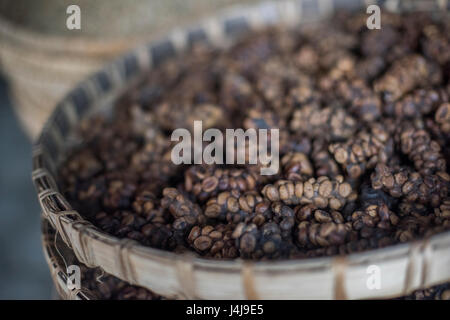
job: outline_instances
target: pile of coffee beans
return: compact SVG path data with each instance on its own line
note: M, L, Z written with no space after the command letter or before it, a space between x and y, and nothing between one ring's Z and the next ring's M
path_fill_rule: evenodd
M79 133L86 144L72 152L60 171L61 187L71 203L81 214L99 228L117 237L134 239L144 245L179 253L189 251L210 259L292 259L352 253L422 238L450 229L450 177L448 173L450 134L450 20L421 13L399 15L383 13L382 30L367 30L365 14L338 13L326 23L312 24L289 30L274 28L251 34L229 48L217 49L205 44L194 45L183 57L165 62L119 99L112 117L97 115L80 123ZM171 159L173 129L183 128L193 130L193 120L202 120L204 130L210 128L279 129L280 169L275 175L260 175L262 164L242 165L175 165Z
M411 295L399 298L399 299L404 300L450 300L450 283L447 283L435 286L434 286L430 288L414 291Z

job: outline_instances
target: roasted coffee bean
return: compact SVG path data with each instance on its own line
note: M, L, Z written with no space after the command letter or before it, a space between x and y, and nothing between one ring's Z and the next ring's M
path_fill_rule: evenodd
M140 230L140 235L141 233L143 238L142 241L143 243L152 247L168 250L174 249L177 244L177 240L174 230L170 227L166 225L148 223L143 226Z
M444 103L439 106L439 107L435 114L435 118L436 124L437 122L440 127L441 131L446 134L450 134L450 103Z
M270 105L275 109L282 110L283 102L286 89L290 82L293 82L297 75L296 70L294 66L289 66L287 62L277 57L270 59L262 66L255 84L256 89L261 95L265 101L270 102Z
M177 189L173 188L165 188L163 191L163 197L161 201L162 207L168 209L171 215L174 217L173 228L178 231L185 231L190 227L198 223L202 223L205 221L205 217L201 211L200 207L189 200L181 193Z
M282 257L287 254L287 246L289 245L283 243L280 228L276 223L270 222L263 225L259 228L254 224L248 224L242 223L237 226L232 235L235 240L236 238L236 245L239 250L241 257L245 259L272 259Z
M203 227L196 226L192 228L187 239L191 246L197 251L209 257L228 259L234 258L238 256L237 250L236 250L232 236L233 229L232 225L219 224L215 226L208 225Z
M281 160L281 164L283 168L283 173L288 180L305 180L313 175L313 169L312 165L307 156L303 153L298 152L292 153L292 152L285 155Z
M156 208L157 206L158 201L156 197L152 192L145 190L143 190L143 191L136 195L134 202L132 204L134 210L139 214L146 215Z
M406 95L398 101L394 103L387 103L385 106L385 112L389 114L394 116L399 119L404 118L408 118L421 117L428 114L434 110L435 110L441 99L439 94L436 90L432 90L418 89L411 93Z
M377 231L373 228L387 230L391 230L393 226L397 225L399 222L399 218L391 211L389 209L387 205L383 203L378 205L371 205L367 206L364 210L354 212L351 217L353 229L359 231L362 238L371 238L373 232Z
M97 174L101 172L102 168L102 164L94 155L91 150L82 150L81 152L75 155L66 163L65 167L61 170L61 174L65 176L72 183L76 183L79 179L85 180L93 178Z
M405 167L397 169L391 168L383 164L378 164L371 176L372 186L375 189L382 189L387 192L393 197L398 198L402 198L410 202L415 202L417 201L423 204L429 204L433 207L436 207L440 205L442 199L446 197L449 189L450 177L446 172L438 172L433 175L422 175Z
M217 219L225 221L227 220L232 223L237 223L246 220L251 212L251 210L250 206L254 204L255 205L258 200L254 199L248 202L254 202L250 204L245 200L243 200L244 205L245 209L249 209L250 211L244 210L241 209L239 200L240 196L239 192L236 189L231 192L228 191L220 193L217 197L212 198L207 202L206 207L204 212L206 217L211 218ZM262 201L262 197L259 197L259 201Z
M216 168L209 166L205 168L205 166L201 167L193 166L185 172L185 185L186 191L194 194L200 201L204 201L216 195L222 191L227 191L236 190L240 192L244 192L248 190L253 190L259 182L259 178L253 171L241 169L228 169Z
M256 107L262 107L263 103L261 98L256 94L255 89L247 79L242 74L231 72L226 72L221 81L221 86L219 96L220 105L232 115L237 115L243 109L250 105Z
M317 208L315 205L311 204L306 204L308 205L299 205L294 208L296 220L297 222L308 221L314 216L314 213Z
M376 77L382 72L386 65L386 61L382 57L378 56L371 56L357 62L355 67L357 75L362 78L366 81L371 81Z
M427 174L431 174L437 171L446 171L446 162L441 151L440 145L432 139L429 133L423 129L417 129L414 124L406 121L399 129L396 137L400 145L401 151L408 156L409 159L413 162L415 167L420 173Z
M441 80L440 70L425 60L423 56L416 54L412 54L399 59L393 63L389 69L380 79L376 81L374 87L376 92L382 93L384 97L387 101L394 101L401 97L404 94L418 86L433 84L438 84Z
M383 203L386 204L390 209L396 205L396 199L392 197L381 189L376 189L367 183L363 183L360 187L361 192L359 196L359 200L362 207L366 207L366 206L375 204L376 205Z
M367 86L363 80L359 79L355 79L351 81L342 81L338 83L338 94L350 107L350 109L353 113L358 115L359 119L369 122L377 120L381 115L381 102L378 96ZM354 132L356 128L356 120L353 121Z
M448 37L448 31L446 36L444 30L440 30L438 26L434 24L430 24L425 27L423 31L424 37L422 41L422 45L424 53L424 55L441 64L444 65L450 61L450 41Z
M407 300L450 300L450 283L446 283L438 285L425 289L421 289L414 292L412 294L405 297L400 298L398 299Z
M311 203L320 208L324 208L329 207L333 209L341 209L347 201L352 201L356 199L356 194L349 183L345 182L343 177L339 176L332 180L327 177L323 176L316 179L312 178L304 182L300 181L279 180L274 184L265 185L261 192L269 201L281 201L286 204L290 205L303 204L307 204Z
M392 153L393 151L392 141L389 137L389 132L381 125L375 125L371 127L371 132L363 131L359 132L357 136L348 140L344 143L329 144L329 151L333 154L335 159L346 171L350 178L359 178L366 170L375 166L379 162L386 162Z
M315 170L317 176L329 176L330 178L334 178L341 174L338 164L328 150L328 143L326 143L324 139L316 139L313 144L313 148L311 157L313 161L313 163Z
M381 56L387 52L396 42L398 42L402 34L391 25L386 24L385 28L379 32L371 32L365 31L362 37L361 49L363 54L369 56Z
M335 108L329 107L322 109L316 104L307 104L294 111L290 125L291 130L293 130L302 133L311 137L327 137L328 140L340 140L348 138L352 136L356 130L357 126L357 122L351 115L347 114L345 110L341 108Z
M344 243L346 239L348 232L348 228L343 224L338 224L331 222L323 223L312 223L308 221L303 221L298 225L297 232L297 238L298 244L302 247L327 247L333 245L339 245Z
M294 226L295 222L295 213L293 209L288 206L283 204L280 202L276 202L272 204L272 209L273 215L272 219L280 228L283 239L291 239L292 235L291 232Z

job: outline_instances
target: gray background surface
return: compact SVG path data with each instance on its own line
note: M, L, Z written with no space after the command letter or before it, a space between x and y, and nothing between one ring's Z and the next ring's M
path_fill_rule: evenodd
M50 274L44 258L41 246L40 229L40 212L34 188L31 181L31 143L20 126L14 114L12 103L7 90L7 82L0 74L0 299L47 299L51 297L52 288Z

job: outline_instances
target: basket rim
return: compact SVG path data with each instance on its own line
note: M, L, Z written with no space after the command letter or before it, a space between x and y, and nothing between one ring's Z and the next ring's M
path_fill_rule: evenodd
M64 269L59 260L54 244L56 233L54 235L50 235L52 230L49 221L45 219L41 213L41 219L40 223L41 231L41 240L44 257L49 269L52 280L59 297L68 300L90 300L94 295L87 289L81 288L78 290L70 290L66 285L68 277L66 270Z
M33 153L33 179L44 215L61 234L67 245L72 246L79 260L89 266L93 262L92 252L88 253L84 252L84 248L79 248L68 233L75 232L82 246L85 241L98 242L111 247L119 247L119 254L116 258L125 250L127 259L131 253L144 259L170 260L174 263L185 263L198 269L211 270L221 270L225 272L241 272L248 269L252 273L262 272L267 273L278 273L293 269L304 270L319 268L338 270L343 266L356 265L360 263L367 263L385 257L382 261L401 258L406 258L408 262L406 270L409 276L413 277L417 270L426 270L424 266L427 262L426 253L443 243L446 248L450 248L450 231L443 232L430 237L405 243L401 243L382 248L366 250L366 251L328 257L270 261L249 261L240 259L230 260L212 260L190 253L180 254L145 246L129 239L120 239L101 230L85 220L78 212L74 211L66 199L59 191L55 183L56 179L44 165L42 161L43 156L53 153L47 151L43 142L51 136L60 141L63 135L54 128L53 124L58 118L58 109L62 110L66 107L66 113L73 114L73 96L81 90L91 90L97 76L123 71L130 53L128 53L115 61L103 70L89 78L78 87L70 92L61 102L45 125L38 140L36 141ZM138 63L143 65L142 70L136 71L141 75L150 69L152 60L144 55L149 53L148 46L138 48L131 52L137 56ZM434 283L425 280L428 276L423 273L419 280L409 280L405 285L405 293ZM108 273L131 283L136 279L129 266L120 266L121 270ZM249 12L233 11L229 14L220 16L220 21L224 21L245 15L250 19L254 19L255 15L251 11L259 6L252 5ZM51 196L58 198L59 203L63 203L65 208L59 211L43 201ZM280 11L280 17L293 17L280 3L267 2ZM338 278L335 283L334 298L346 298L345 294L340 294L343 284ZM211 40L224 41L224 34L218 34L215 28ZM128 78L122 83L117 84L118 88L125 89L132 81ZM180 34L178 29L167 38L174 40L179 38ZM304 1L286 1L286 3L300 4ZM159 41L151 41L149 46L159 45ZM439 280L444 281L450 280L450 274ZM414 268L410 276L410 264L420 267ZM266 26L259 21L253 27ZM340 271L333 271L334 275L339 278ZM207 28L211 27L211 19L206 22ZM92 104L98 103L98 97L94 97ZM98 265L106 270L110 267L106 265ZM145 63L141 58L145 56ZM246 296L252 297L251 293Z

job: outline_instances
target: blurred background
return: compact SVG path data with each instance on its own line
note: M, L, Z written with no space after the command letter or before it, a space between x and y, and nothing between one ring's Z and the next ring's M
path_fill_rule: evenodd
M19 124L13 110L14 106L8 93L8 83L0 73L0 143L1 147L0 168L0 299L47 299L51 297L51 281L49 271L42 252L40 229L40 213L38 201L31 180L31 143Z

